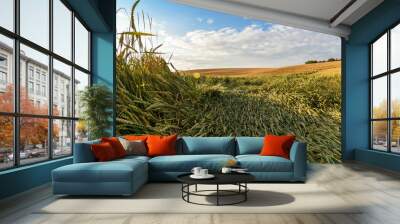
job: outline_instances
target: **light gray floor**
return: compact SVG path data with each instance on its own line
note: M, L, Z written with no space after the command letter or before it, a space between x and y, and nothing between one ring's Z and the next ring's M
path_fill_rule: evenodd
M347 201L361 200L367 204L360 214L239 214L127 214L36 214L32 212L45 202L54 200L50 190L49 186L44 186L9 199L0 202L0 223L27 223L31 224L70 223L79 223L90 224L88 223L123 224L137 223L144 224L184 224L189 223L198 224L216 224L223 223L236 224L241 223L245 224L262 223L303 223L307 224L320 223L377 223L381 224L400 223L400 175L359 164L321 165L313 164L309 173L308 182L316 183L323 186Z

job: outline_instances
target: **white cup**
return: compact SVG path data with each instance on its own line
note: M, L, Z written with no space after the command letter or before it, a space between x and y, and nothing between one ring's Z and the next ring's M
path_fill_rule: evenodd
M233 170L231 168L227 167L222 167L222 168L221 172L225 174L225 173L229 173Z
M200 176L207 176L208 174L208 169L201 169L200 172Z
M200 173L202 169L202 167L194 167L191 171L193 174L198 176L202 174Z

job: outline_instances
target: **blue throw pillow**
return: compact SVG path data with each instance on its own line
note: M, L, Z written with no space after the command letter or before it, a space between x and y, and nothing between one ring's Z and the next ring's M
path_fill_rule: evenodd
M201 154L218 154L235 155L235 142L233 137L182 137L180 140L180 145L182 154L188 154L192 155Z
M263 146L264 137L238 137L236 138L237 144L236 153L237 155L252 154L258 154L260 153Z

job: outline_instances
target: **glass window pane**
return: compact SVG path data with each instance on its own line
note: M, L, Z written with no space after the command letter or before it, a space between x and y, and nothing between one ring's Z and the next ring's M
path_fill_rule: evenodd
M75 122L75 143L87 141L88 139L88 130L86 122L83 120L79 120Z
M75 117L77 117L79 118L82 112L81 110L80 103L80 97L82 93L83 90L88 86L89 86L89 75L80 71L80 70L75 69Z
M20 31L22 36L31 41L43 47L48 48L49 44L49 0L20 0Z
M373 109L373 118L387 118L387 77L385 76L373 80L372 87L372 91L373 97L372 101Z
M373 121L372 124L372 132L373 149L385 151L387 151L387 121Z
M75 19L75 63L86 69L89 69L89 33L86 29L80 22L76 17Z
M373 49L372 54L373 65L372 63L373 72L373 76L380 74L387 71L387 34L386 34L381 37L375 42L373 43L372 47Z
M391 116L400 118L400 76L400 72L396 73L391 75Z
M71 20L72 16L72 12L59 0L53 0L53 18L54 16L53 23L53 51L58 54L70 60L71 60L71 51L72 45L71 41L72 37L72 24Z
M72 77L71 73L72 71L71 66L65 64L59 61L54 59L53 62L53 93L52 91L53 97L53 115L65 117L72 117Z
M1 0L0 3L0 26L9 30L12 31L14 30L13 26L14 26L13 20L14 14L14 1L12 0Z
M400 67L400 24L391 30L391 69L394 69Z
M9 116L0 116L0 166L0 170L3 169L7 168L12 167L14 163L13 146L13 118Z
M21 44L20 79L20 107L21 113L30 114L34 114L47 115L48 113L49 102L48 85L48 66L49 58L48 56Z
M13 40L2 35L0 35L0 111L5 112L14 112L14 87L13 58Z
M20 163L25 164L32 163L49 159L48 146L48 119L40 118L21 117L20 120Z
M395 120L391 121L391 143L392 141L391 150L393 152L400 153L400 120Z
M53 120L53 132L52 136L53 140L53 156L55 157L59 157L69 155L73 154L72 153L72 121L70 120Z

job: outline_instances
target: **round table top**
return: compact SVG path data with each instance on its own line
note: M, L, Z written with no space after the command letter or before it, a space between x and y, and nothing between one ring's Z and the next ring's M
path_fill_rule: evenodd
M246 183L251 182L255 180L255 178L253 175L246 173L245 174L241 173L229 173L225 174L219 173L212 174L216 177L209 179L194 179L190 177L191 173L187 173L187 174L178 175L177 180L183 183L190 184L229 184Z

